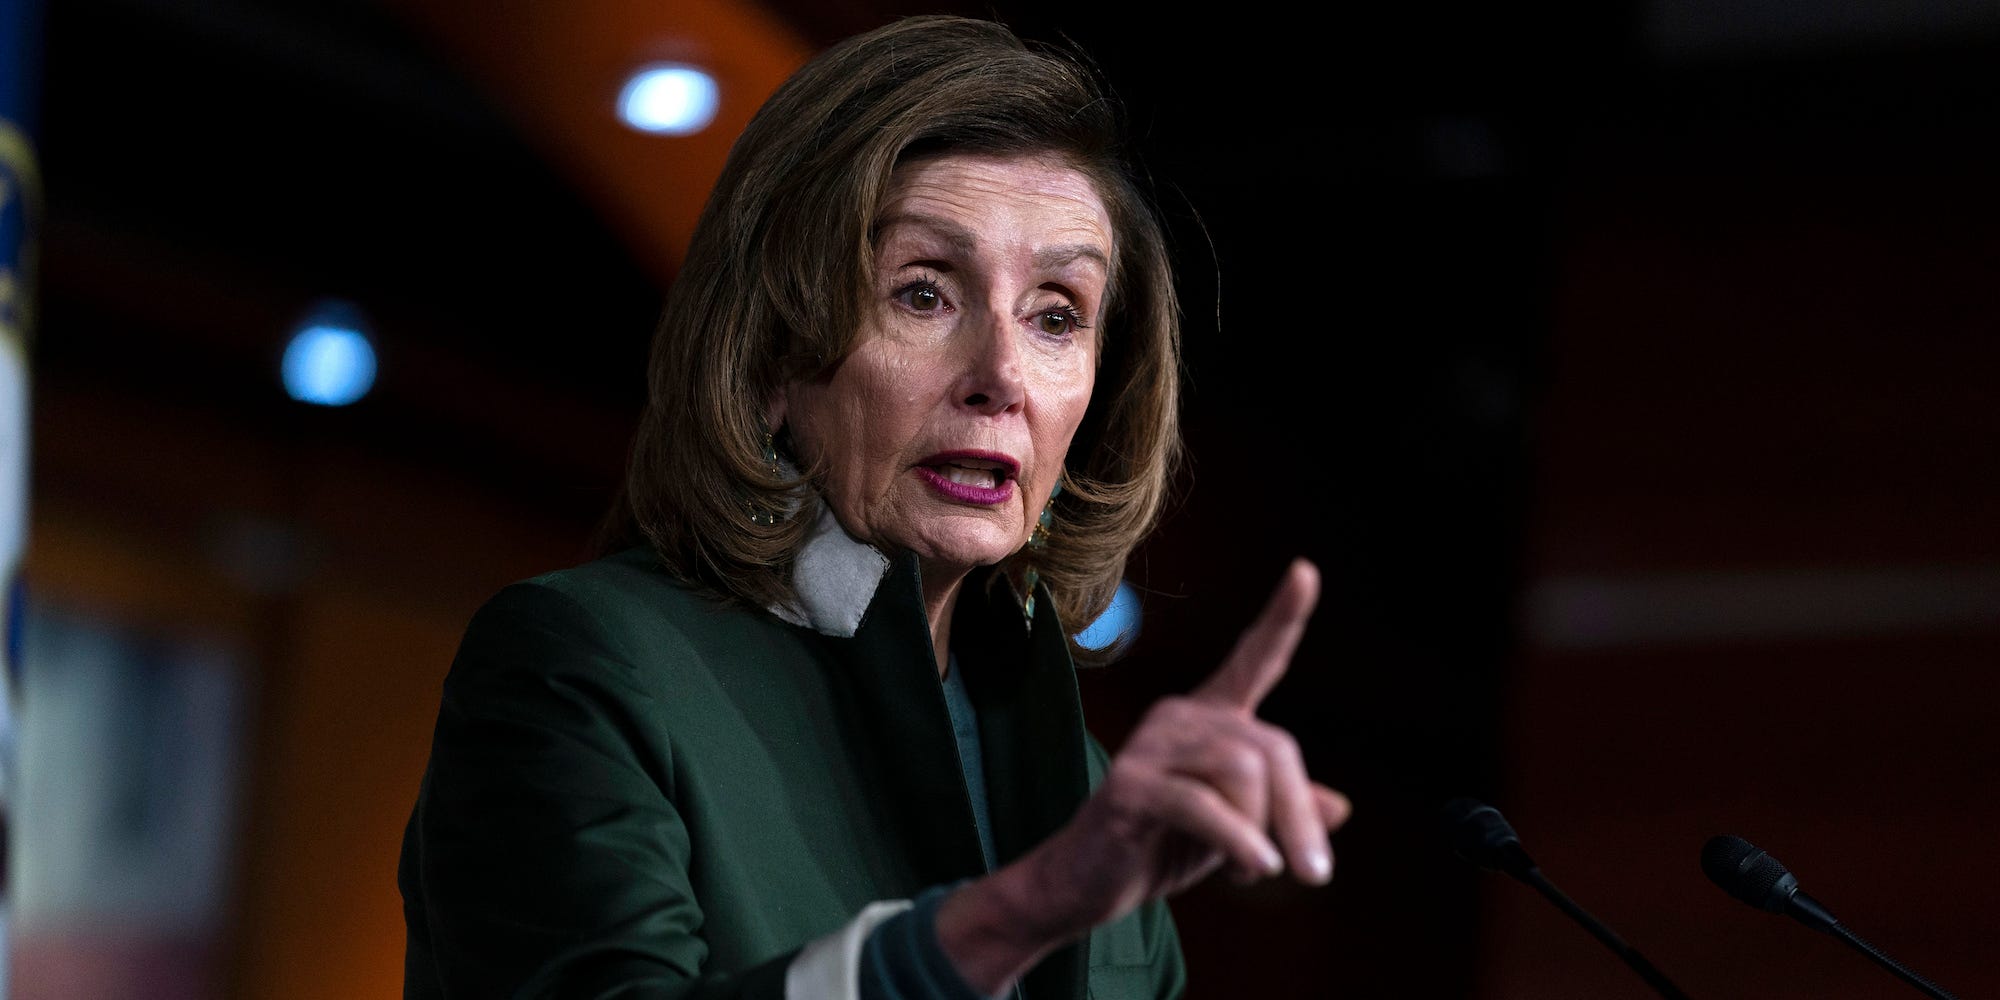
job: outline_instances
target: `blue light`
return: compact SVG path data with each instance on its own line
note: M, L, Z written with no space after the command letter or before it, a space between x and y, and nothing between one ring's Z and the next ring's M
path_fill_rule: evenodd
M679 64L658 64L639 69L626 84L619 98L619 115L630 127L643 132L670 135L685 135L700 131L712 121L719 105L719 88L714 78L702 70Z
M1129 644L1138 634L1142 617L1139 596L1128 582L1121 582L1107 610L1086 628L1076 635L1077 642L1085 648L1096 650Z
M321 311L308 319L287 345L282 362L282 378L288 394L300 402L328 406L344 406L359 400L372 386L376 370L376 360L373 348L357 321L337 315L341 310Z

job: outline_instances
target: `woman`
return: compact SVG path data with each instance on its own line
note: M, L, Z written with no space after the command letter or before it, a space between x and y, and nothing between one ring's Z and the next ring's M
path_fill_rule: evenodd
M645 545L504 590L474 618L446 684L430 765L405 842L400 877L409 929L406 996L906 996L1153 997L1179 994L1184 977L1164 898L1225 865L1244 880L1289 872L1312 884L1331 876L1327 836L1347 815L1344 799L1307 779L1291 738L1253 718L1257 702L1282 673L1317 594L1314 570L1297 563L1228 662L1195 694L1158 705L1114 759L1083 732L1066 627L1104 610L1132 547L1155 520L1176 451L1177 318L1160 228L1121 164L1111 106L1087 70L986 22L922 17L847 41L804 67L768 101L736 145L700 222L656 339L648 404L627 484L630 523Z

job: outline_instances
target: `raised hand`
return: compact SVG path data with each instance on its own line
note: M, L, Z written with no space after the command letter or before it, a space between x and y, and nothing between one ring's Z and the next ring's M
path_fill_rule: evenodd
M1284 675L1318 598L1317 569L1301 559L1291 564L1266 607L1214 674L1187 696L1163 699L1151 709L1113 760L1102 785L1065 827L1016 863L955 893L938 912L939 940L974 987L996 993L1044 952L1148 901L1186 888L1225 865L1242 882L1286 872L1309 884L1324 884L1332 875L1329 836L1351 812L1344 796L1310 780L1291 734L1256 718L1256 707ZM1015 950L992 942L994 935L1014 941ZM1032 956L1013 953L1032 945Z

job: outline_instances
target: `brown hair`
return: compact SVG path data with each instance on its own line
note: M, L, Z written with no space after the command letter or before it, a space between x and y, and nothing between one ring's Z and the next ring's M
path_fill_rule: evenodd
M621 512L628 541L642 536L671 571L699 587L761 607L790 599L790 566L817 514L817 496L799 480L775 473L763 456L765 405L777 387L824 372L847 355L862 324L873 264L872 226L893 169L910 158L954 151L1062 157L1093 180L1113 225L1116 255L1101 323L1101 363L1091 403L1070 448L1052 537L1032 558L1067 626L1079 627L1106 609L1132 550L1156 522L1178 454L1179 315L1164 235L1155 213L1128 170L1118 110L1092 69L1073 55L1027 45L1002 24L955 17L908 18L840 43L802 67L769 98L734 145L695 230L684 265L669 293L649 365L649 400L636 439ZM1018 588L1023 553L1002 565Z

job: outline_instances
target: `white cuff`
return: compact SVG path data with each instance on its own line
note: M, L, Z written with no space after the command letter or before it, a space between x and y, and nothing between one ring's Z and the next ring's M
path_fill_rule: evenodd
M913 906L910 900L872 902L854 919L836 931L807 944L786 970L785 1000L859 1000L859 969L863 945L876 926Z

